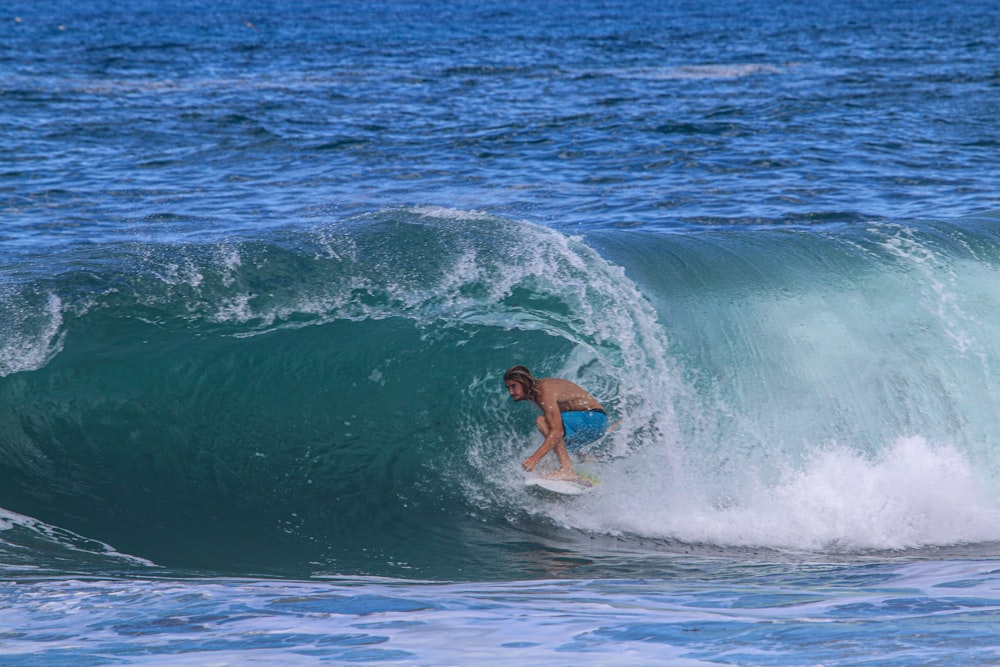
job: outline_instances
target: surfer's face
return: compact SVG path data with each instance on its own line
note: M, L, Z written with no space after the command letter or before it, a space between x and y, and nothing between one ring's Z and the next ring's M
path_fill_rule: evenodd
M527 397L524 387L521 382L515 380L511 380L506 382L507 389L510 396L515 402L525 400Z

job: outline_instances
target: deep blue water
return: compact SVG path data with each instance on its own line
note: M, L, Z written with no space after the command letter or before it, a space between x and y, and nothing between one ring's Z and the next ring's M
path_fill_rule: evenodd
M1000 551L1000 286L1000 123L1000 15L991 4L684 2L142 2L7 3L0 18L0 664L393 664L950 665L995 663ZM508 402L499 376L514 363L581 382L623 422L595 451L599 488L573 501L545 500L524 491L518 463L537 445L531 408Z

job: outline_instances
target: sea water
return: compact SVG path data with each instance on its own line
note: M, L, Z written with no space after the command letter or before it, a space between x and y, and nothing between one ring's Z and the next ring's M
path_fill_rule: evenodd
M0 28L0 665L396 664L401 665L975 665L1000 663L1000 287L999 16L989 2L904 3L614 2L115 2L95 1L4 4ZM578 499L547 499L524 490L519 463L539 444L532 408L508 401L500 376L514 363L583 384L623 423L591 451L600 486Z

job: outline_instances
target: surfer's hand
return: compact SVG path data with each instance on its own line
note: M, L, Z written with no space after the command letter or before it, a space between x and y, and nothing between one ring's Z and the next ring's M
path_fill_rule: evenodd
M532 472L537 464L538 460L533 456L524 460L522 464L523 469L528 472Z

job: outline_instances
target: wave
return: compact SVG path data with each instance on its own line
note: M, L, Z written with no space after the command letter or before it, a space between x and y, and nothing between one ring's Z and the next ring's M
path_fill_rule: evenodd
M303 233L294 231L261 240L84 248L18 268L22 278L4 297L19 313L4 354L0 470L4 506L109 542L122 550L171 564L279 562L289 558L359 562L409 541L418 525L460 525L478 501L469 499L466 482L483 477L485 462L510 462L529 436L527 420L511 420L500 374L515 362L579 378L637 423L636 434L653 427L660 409L647 396L664 375L663 343L650 305L616 268L580 241L534 225L444 209L385 211Z
M850 551L998 541L996 398L998 240L993 216L948 223L698 231L672 235L620 230L578 238L539 226L480 213L425 207L386 210L309 229L276 230L254 238L80 247L11 264L0 292L5 311L0 379L0 505L161 564L246 571L289 565L351 573L435 572L450 577L514 568L511 545L562 529L604 535L727 546ZM598 450L602 486L572 503L544 503L522 490L517 462L537 443L530 408L508 402L499 376L517 362L540 374L573 378L596 394L624 424Z
M639 498L589 506L589 516L570 519L575 527L709 543L821 551L854 551L997 542L999 469L997 424L993 408L998 401L997 364L1000 359L997 272L1000 246L995 214L951 222L887 223L809 228L730 230L629 240L610 239L604 255L626 264L643 293L650 294L670 339L669 352L688 389L674 415L682 421L679 441L644 448L615 474L644 490ZM618 505L614 514L599 509Z

